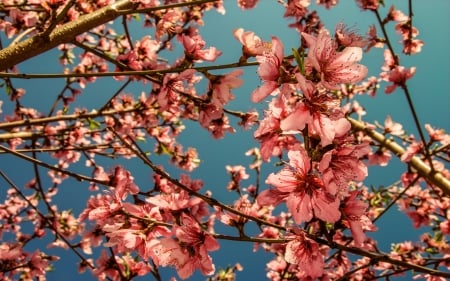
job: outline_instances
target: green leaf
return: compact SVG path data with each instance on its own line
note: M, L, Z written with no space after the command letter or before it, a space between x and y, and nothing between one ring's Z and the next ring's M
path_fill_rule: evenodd
M292 48L293 55L296 61L299 68L301 74L304 75L305 75L304 60L303 55L300 55L300 54L296 49Z
M100 129L101 128L101 124L97 121L90 118L88 118L89 126L90 129L92 130L96 129Z

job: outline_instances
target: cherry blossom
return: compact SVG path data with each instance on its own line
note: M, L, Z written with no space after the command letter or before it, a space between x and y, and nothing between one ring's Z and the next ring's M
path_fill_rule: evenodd
M324 268L324 262L323 257L319 250L319 246L317 243L303 235L297 235L294 239L287 243L286 248L285 256L285 260L290 263L298 265L300 269L304 272L304 278L308 277L312 279L315 279L322 276Z
M265 50L264 44L265 44L254 32L250 31L246 31L245 32L243 28L239 28L235 30L234 30L233 34L236 39L243 45L242 48L243 55L245 60L250 57L259 56L257 55L262 55Z
M206 275L212 280L235 280L243 268L239 263L221 268L211 252L226 248L229 242L253 243L253 249L268 257L266 277L271 280L368 280L412 274L414 279L445 280L449 267L450 201L448 195L450 140L445 127L420 122L409 81L420 67L399 61L419 52L425 45L413 23L421 21L410 2L406 13L379 0L357 0L356 5L378 25L368 22L369 30L365 36L357 35L358 24L351 27L339 22L332 35L325 27L324 10L331 14L339 4L337 0L235 1L240 16L228 22L235 32L223 32L220 25L211 33L210 22L225 13L224 1L168 1L146 0L120 1L4 0L0 6L0 30L3 34L0 49L0 87L6 92L0 102L0 180L5 188L0 196L0 280L45 280L53 268L71 269L70 265L58 262L61 248L77 259L78 271L99 280L165 279L170 280L196 278L196 273ZM376 109L387 118L372 122L373 112L368 112L367 99L374 99L382 81L387 82L386 93L403 92L413 115L415 128L394 121L383 106ZM374 222L391 214L394 208L400 210L418 232L416 241L395 241L389 248L366 233L378 230ZM267 22L275 26L278 17L294 35L275 33L268 42L260 38L261 30L249 30L239 19L253 15L250 9L277 6L266 18L257 20L257 28ZM233 154L243 148L250 160L224 164L221 173L212 169L223 160L222 144L234 137L245 134L254 137L227 149L226 153L235 161ZM398 163L403 168L393 180L383 177L381 184L366 178L371 170L368 165L387 166L390 174ZM361 64L363 51L370 52L370 61L379 59L382 73L371 70ZM220 149L206 151L202 134L192 133L195 126L215 140ZM51 81L43 94L32 83L38 77ZM234 37L238 41L220 50L214 44ZM240 88L254 80L260 80L260 87ZM35 63L29 60L50 50ZM430 94L430 100L439 105L440 100ZM372 48L384 48L384 57ZM250 96L251 105L239 102ZM257 124L254 132L242 132ZM205 170L212 177L200 178ZM76 200L71 200L70 192L76 192ZM223 190L233 191L226 196L221 195ZM252 263L251 274L259 269ZM207 16L212 11L220 15Z
M318 90L312 82L306 79L300 74L296 74L299 88L304 96L303 102L298 102L294 111L280 122L280 128L285 131L302 130L308 125L308 129L311 135L317 135L320 137L322 146L330 145L335 137L342 136L350 129L350 124L343 117L343 112L337 107L335 99L330 95L327 92Z
M282 65L284 56L283 51L283 46L281 41L276 37L272 37L271 47L270 51L266 51L261 55L256 57L257 61L260 63L258 69L258 73L260 77L263 81L263 85L253 91L251 98L253 102L260 102L269 95L275 92L280 85L279 80L282 75L284 71Z
M311 35L303 32L302 37L307 43L309 49L306 63L312 68L318 72L321 81L324 86L329 89L339 89L338 84L343 83L355 83L360 81L366 76L368 71L365 66L357 63L362 57L362 49L359 47L346 47L343 51L339 52L337 50L337 44L330 36L329 32L323 28L317 37Z
M261 205L277 205L282 201L286 201L287 207L292 214L294 221L298 224L309 221L315 217L327 222L334 222L338 220L341 215L338 209L340 203L338 199L326 191L322 180L310 172L310 161L305 150L299 147L299 150L289 152L288 155L290 162L277 174L271 173L267 178L266 183L276 188L274 189L269 189L260 193L258 197L258 203Z

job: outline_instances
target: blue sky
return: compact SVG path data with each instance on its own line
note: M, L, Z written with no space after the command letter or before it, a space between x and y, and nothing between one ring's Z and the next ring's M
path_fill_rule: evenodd
M450 2L443 0L434 1L414 1L414 18L413 23L420 31L419 38L426 42L421 54L411 57L402 57L401 61L406 66L417 66L416 76L408 83L421 121L450 131L448 108L450 104L450 95L448 89L450 54L449 32L450 20L447 14L450 9ZM225 17L213 11L206 14L205 21L206 25L199 30L209 45L219 47L224 53L216 63L227 63L236 61L240 55L241 47L232 34L233 29L241 27L253 31L263 39L269 40L272 35L279 37L283 42L286 52L299 44L299 36L295 31L287 28L288 21L282 18L283 11L277 1L260 1L256 9L243 12L237 8L234 1L225 1L227 11ZM181 138L184 147L195 146L199 151L202 162L201 166L193 173L192 178L202 178L205 182L204 190L210 190L221 200L231 204L236 197L225 190L228 179L225 169L225 165L249 164L251 160L243 155L247 150L258 145L252 138L253 130L228 136L222 140L212 141L208 133L193 123L186 123L187 129ZM239 261L244 267L244 271L238 274L238 280L265 280L265 264L271 257L260 250L256 254L252 252L253 245L239 242L224 242L220 251L212 254L217 267L231 265ZM381 124L388 113L396 121L403 123L407 131L415 133L411 115L402 92L398 91L390 95L385 95L381 89L376 98L360 97L360 103L368 110L364 120L371 121L378 120ZM410 221L394 209L378 222L379 232L370 235L378 240L381 249L388 251L391 243L407 240L417 240L419 233L413 229ZM353 1L342 1L338 7L329 11L322 9L322 19L330 31L340 21L357 28L361 33L365 33L368 26L375 22L375 17L367 12L361 12ZM29 106L36 106L46 112L64 83L56 80L14 80L14 86L27 88L27 93L23 103ZM260 84L254 67L245 68L244 85L233 92L236 98L228 108L244 110L256 107L261 108L265 105L255 105L250 102L250 93ZM105 78L94 84L89 84L78 103L92 106L103 104L120 85L111 79ZM58 201L78 212L83 208L87 194L85 185L72 181L66 181L57 198ZM55 52L49 52L22 64L18 67L22 72L37 73L49 73L61 71ZM365 185L388 185L397 180L405 166L396 160L393 166L371 169ZM20 187L29 179L23 173L31 170L31 165L0 154L0 168L13 178ZM74 255L66 251L58 251L70 262L58 262L56 270L48 276L50 280L80 280L76 272ZM151 185L149 168L142 165L140 161L135 159L126 162L120 161L107 164L112 166L123 162L132 172L141 188ZM371 74L377 75L383 62L379 49L365 56L363 63L367 65ZM141 91L149 91L149 85L135 84L125 90L139 96ZM264 169L265 174L278 171L278 167L269 162ZM150 31L133 29L135 41ZM0 100L5 100L3 111L8 112L6 93L0 88ZM82 280L92 280L91 274L84 274ZM192 280L203 280L202 275L196 274ZM395 43L400 38L392 32L392 39ZM249 184L254 183L254 178L243 182ZM406 6L407 1L397 1ZM400 50L401 46L396 44L396 50ZM164 270L168 275L172 271ZM168 163L164 158L161 163ZM44 243L38 247L46 247ZM388 5L393 1L386 1Z

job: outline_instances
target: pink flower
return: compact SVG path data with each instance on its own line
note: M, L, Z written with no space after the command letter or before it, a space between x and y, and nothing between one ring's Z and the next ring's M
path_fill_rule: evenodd
M322 147L331 144L334 138L345 135L350 130L351 126L349 122L344 118L344 114L340 108L337 105L334 97L325 92L319 92L311 81L307 80L300 74L296 74L298 85L304 97L303 101L298 103L294 111L281 121L280 128L287 133L290 131L298 132L304 129L307 123L310 135L316 135L320 136Z
M382 149L378 149L375 153L369 153L368 158L368 164L370 165L374 165L387 166L389 162L392 157L391 152L387 150Z
M440 129L434 128L429 124L425 124L424 126L428 133L432 141L441 141L444 145L446 138L448 138L449 136L445 134L445 130L444 129Z
M265 50L264 46L264 42L256 35L251 31L246 31L245 32L243 28L239 28L233 31L233 33L235 38L243 45L242 48L243 55L245 58L252 57L259 55L263 55L264 50Z
M367 145L357 145L349 143L344 143L339 146L325 153L322 158L319 164L319 169L323 174L323 180L328 192L333 195L337 193L346 193L350 181L362 181L368 176L367 166L359 159L363 156L370 152L370 147Z
M304 271L305 275L309 277L313 280L323 275L324 263L323 257L319 250L319 245L314 241L308 238L302 233L297 235L296 234L296 238L287 243L284 258L289 263L298 265L299 268Z
M394 66L396 67L387 73L382 73L382 76L386 82L387 81L392 82L392 84L386 87L385 92L387 94L389 94L393 92L397 87L398 86L404 86L405 82L409 79L414 76L416 69L416 67L406 68L403 66Z
M249 178L249 176L246 172L245 167L240 165L235 166L231 166L227 165L226 168L227 172L229 173L231 177L231 181L228 183L227 188L229 190L235 190L240 188L240 184L241 180L244 180Z
M298 0L296 1L288 1L288 3L286 7L286 10L283 16L286 17L294 17L298 20L301 18L305 17L308 12L307 8L310 4L310 0Z
M181 41L185 49L185 53L189 61L199 62L204 61L215 61L217 57L221 55L222 53L214 47L211 47L207 49L204 49L206 43L199 34L194 31L192 35L188 35L182 34L181 37Z
M343 213L349 224L353 238L357 246L361 246L364 242L366 238L363 229L364 222L368 220L368 219L365 215L368 204L357 199L359 192L357 191L352 191L349 196L344 200L344 204Z
M114 173L111 177L111 184L115 189L117 195L123 200L127 197L128 194L137 194L139 191L139 187L133 182L134 178L135 177L131 176L130 172L126 170L122 167L118 166L114 169Z
M271 51L261 56L257 56L256 60L260 63L258 69L258 74L263 81L263 85L254 90L251 97L251 100L256 103L261 101L270 94L274 92L280 85L279 79L281 76L282 66L283 56L283 45L281 41L276 37L272 37Z
M265 113L265 118L259 122L259 128L254 132L254 136L261 144L261 149L260 149L262 160L268 161L271 156L281 156L284 148L290 149L298 145L298 141L296 139L293 135L281 135L280 124L280 117L283 113L284 109L282 98L282 94L278 97L273 99L269 104L269 109Z
M367 52L373 47L377 48L381 48L384 46L384 42L385 40L378 37L377 32L375 25L371 25L369 28L368 32L366 33L368 38L368 44L364 50L366 52Z
M355 2L357 2L361 9L368 10L374 10L378 9L379 5L381 1L379 0L358 0Z
M355 63L361 60L362 56L362 49L359 47L347 47L341 52L336 52L337 44L330 36L329 31L322 29L319 33L318 37L302 32L302 36L307 42L309 49L306 63L313 67L315 71L319 73L322 84L328 89L337 90L340 83L355 83L360 81L367 75L368 71L365 66Z
M191 217L183 213L181 216L181 226L174 226L173 232L176 236L176 239L168 238L162 238L159 242L159 244L153 247L154 255L156 258L155 262L157 266L174 266L176 269L180 278L185 279L192 275L196 269L200 269L203 274L210 275L214 273L215 268L211 258L208 254L208 251L214 251L219 249L219 245L215 238L204 232L196 221Z
M341 22L336 25L335 32L335 34L336 40L339 46L352 47L359 47L363 48L367 45L368 41L360 35L358 34L354 31L348 28L344 23Z
M237 0L237 5L243 10L251 9L255 7L259 0Z
M293 150L288 152L289 162L278 174L270 174L265 182L275 187L275 189L269 189L260 193L258 197L258 203L261 205L277 205L282 201L286 201L287 208L291 213L295 222L299 224L310 221L314 216L326 222L335 222L339 219L341 215L339 211L339 200L327 192L321 179L315 175L310 173L310 159L304 149L299 146L299 150Z
M210 87L212 88L212 103L218 106L218 107L222 107L228 103L229 101L234 99L234 97L231 93L231 89L239 88L242 84L244 80L237 78L243 74L243 69L238 69L224 75L215 76L210 79L211 83Z
M385 120L384 126L385 125L384 133L388 133L395 136L401 136L404 134L404 130L402 129L402 125L399 123L393 122L391 117L388 115Z

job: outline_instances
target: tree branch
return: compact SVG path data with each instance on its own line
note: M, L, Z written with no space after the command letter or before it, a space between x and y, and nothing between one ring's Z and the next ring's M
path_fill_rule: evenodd
M414 155L409 163L413 168L417 170L418 174L430 182L438 187L448 196L450 196L450 180L446 178L439 172L432 169L418 157ZM405 149L394 141L386 138L385 136L371 129L366 126L361 122L351 118L347 118L350 122L353 128L359 131L362 131L384 147L388 149L396 155L396 156L401 157L405 153Z
M76 20L67 23L61 26L57 27L47 35L42 33L16 44L12 44L4 49L0 51L0 70L6 70L24 61L34 57L40 54L56 47L61 44L73 41L76 36L98 26L106 23L116 18L121 15L121 10L131 10L136 4L126 0L120 0L113 4L102 8L92 13L81 16Z

